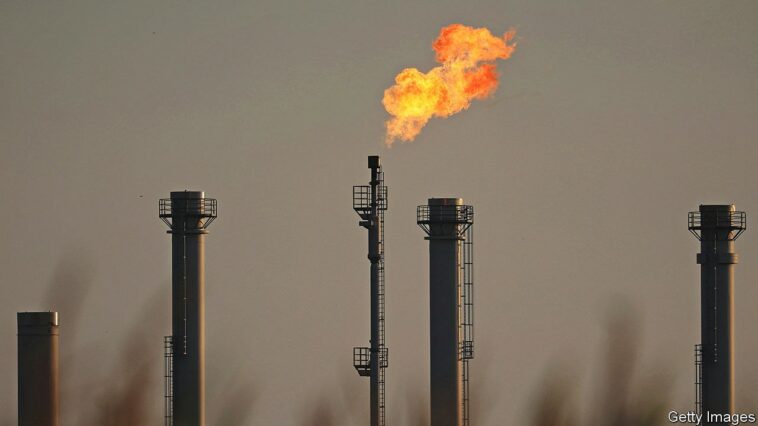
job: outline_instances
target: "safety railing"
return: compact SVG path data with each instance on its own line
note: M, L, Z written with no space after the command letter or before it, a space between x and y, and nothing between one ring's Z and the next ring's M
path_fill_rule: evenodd
M159 217L172 229L172 217L179 215L194 217L199 219L199 229L206 229L217 217L217 200L209 198L187 199L175 200L169 199L159 199Z
M371 186L367 185L357 185L353 187L353 209L360 213L371 210L371 201L372 197L371 190ZM387 186L383 185L378 186L377 201L379 210L387 210L388 206L388 193Z
M361 376L370 376L371 360L371 347L353 347L353 364L355 368ZM388 368L388 347L383 347L379 349L379 368Z
M746 229L746 213L742 211L736 211L724 210L722 211L712 211L706 212L694 211L688 213L688 229L698 240L702 240L702 229L708 229L727 230L732 231L729 235L728 240L736 240Z
M437 206L421 205L417 207L417 224L428 234L430 234L430 225L453 224L462 225L458 227L458 235L465 233L473 222L474 213L473 206L469 205L445 205Z

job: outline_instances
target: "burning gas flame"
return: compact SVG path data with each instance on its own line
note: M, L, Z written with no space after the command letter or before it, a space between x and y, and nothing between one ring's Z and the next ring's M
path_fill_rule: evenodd
M496 90L498 83L498 75L494 60L509 58L515 49L515 30L508 30L502 38L494 36L487 28L475 28L459 24L452 24L442 29L433 44L437 60L441 64L425 74L415 68L406 68L395 77L395 85L384 91L383 104L386 110L393 117L386 122L387 132L385 142L389 146L398 139L407 142L413 141L432 116L447 117L469 107L473 99L486 99Z

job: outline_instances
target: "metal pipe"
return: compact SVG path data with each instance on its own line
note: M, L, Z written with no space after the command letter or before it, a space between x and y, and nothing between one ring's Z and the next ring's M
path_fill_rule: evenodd
M707 416L715 414L722 415L734 413L734 365L733 361L734 349L733 309L734 291L734 266L739 260L734 248L734 241L745 228L745 212L737 212L734 205L701 205L698 212L690 212L690 229L701 241L701 251L697 256L697 263L701 265L701 302L702 400L700 405L704 418L704 425L716 425L729 424Z
M160 216L170 227L168 233L172 235L172 354L173 367L172 378L172 416L174 426L205 426L205 242L206 228L216 217L216 200L205 198L204 193L200 191L172 191L170 200L161 200Z
M18 312L17 316L18 332L18 426L59 426L59 325L57 312Z

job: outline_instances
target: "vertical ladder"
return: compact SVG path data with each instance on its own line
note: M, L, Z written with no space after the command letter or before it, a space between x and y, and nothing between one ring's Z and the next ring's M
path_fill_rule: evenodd
M702 415L703 399L703 392L702 349L702 344L696 344L694 353L695 361L695 410L697 414Z
M385 408L386 404L385 395L385 369L388 363L387 355L387 351L385 347L385 258L384 229L387 191L384 182L384 173L380 168L378 174L378 189L377 200L378 204L377 213L380 228L378 246L379 244L379 259L377 267L378 275L378 301L379 309L378 316L379 340L378 345L380 358L378 363L379 371L378 378L379 396L379 426L385 426Z
M173 426L173 340L172 336L164 336L164 426Z
M469 386L470 380L469 361L474 358L474 319L473 286L474 282L473 265L473 225L469 223L464 232L464 237L462 241L463 257L462 266L462 289L459 305L462 312L460 330L461 342L460 357L462 361L463 401L463 426L470 426L470 390Z

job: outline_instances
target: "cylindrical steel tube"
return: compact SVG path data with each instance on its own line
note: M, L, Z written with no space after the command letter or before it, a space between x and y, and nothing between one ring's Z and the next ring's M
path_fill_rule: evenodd
M21 312L17 314L18 330L18 426L59 426L59 325L57 312Z
M734 283L734 265L739 261L734 249L732 215L735 210L734 205L700 205L701 229L701 251L696 258L701 267L701 332L702 354L702 410L704 414L714 415L734 414L733 311ZM712 421L706 416L703 423L707 425L722 425L730 422Z
M204 242L207 232L202 224L205 211L205 198L203 192L195 191L171 192L172 240L172 325L173 347L173 422L174 426L205 426L205 265Z
M459 314L461 279L461 246L460 225L457 220L458 216L458 208L464 203L460 198L428 199L429 207L429 263L430 285L429 289L430 317L430 383L431 425L436 426L459 426L463 424L463 405L462 362L459 356L459 347L460 343L459 328L460 321Z

